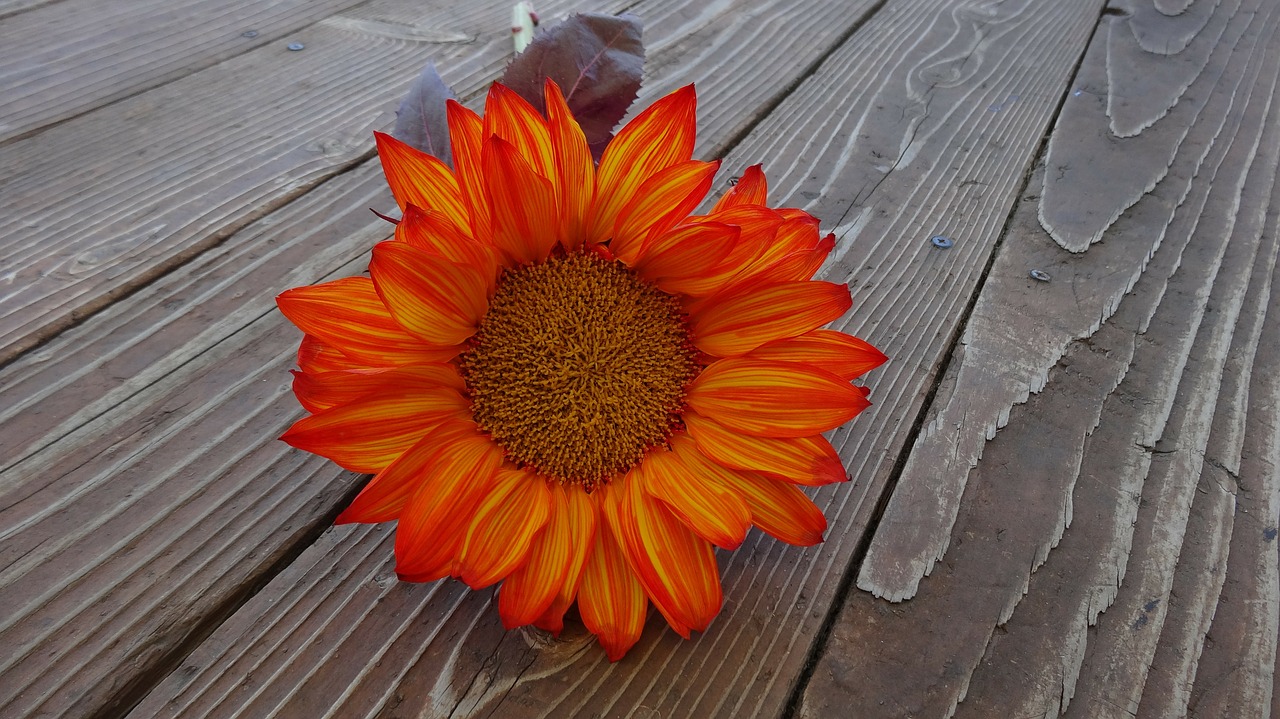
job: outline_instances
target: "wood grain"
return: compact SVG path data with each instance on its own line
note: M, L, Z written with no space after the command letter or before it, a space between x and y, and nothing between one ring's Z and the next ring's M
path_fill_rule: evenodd
M0 364L14 357L218 243L238 229L334 175L371 156L370 131L389 127L397 101L428 58L441 65L445 80L465 92L475 92L510 59L509 3L493 0L468 4L378 0L331 18L278 41L61 124L29 138L0 146L0 166L6 167L5 199L25 214L0 240L5 272L0 278ZM625 0L600 0L585 4L554 0L540 8L550 17L569 9L613 11L626 6ZM287 51L285 40L304 44L303 52Z
M815 494L833 521L829 541L818 549L791 549L753 535L740 551L721 557L727 601L711 631L691 642L680 641L653 616L640 645L622 662L610 666L578 625L554 642L535 632L502 632L487 593L468 593L456 601L439 599L440 587L405 588L413 597L378 600L387 554L330 556L348 542L375 541L370 529L339 529L304 554L202 646L137 709L137 715L197 713L249 716L276 708L326 706L346 715L389 716L411 713L439 716L777 716L785 707L910 426L985 266L1031 157L1099 10L1028 2L991 6L917 1L887 3L747 136L724 160L729 175L762 158L777 200L799 203L818 213L844 237L826 277L852 280L859 310L846 326L887 347L894 360L872 380L877 407L834 438L855 475L854 486L827 488ZM321 600L289 594L290 588L332 573L344 575L343 603L324 610L324 621L301 636L289 632ZM927 243L940 228L954 234L958 243L945 254ZM276 646L301 654L312 673L290 664ZM787 37L810 38L783 23ZM347 640L351 620L361 641Z
M1239 717L1276 715L1274 706L1277 647L1277 635L1280 631L1280 575L1276 545L1280 489L1280 423L1275 412L1280 403L1280 287L1273 280L1265 314L1266 324L1257 344L1256 363L1248 374L1247 424L1253 430L1246 433L1238 469L1225 473L1238 484L1235 518L1222 593L1196 669L1189 704L1193 717ZM1277 202L1273 201L1267 234L1274 241L1277 229ZM1267 293L1262 291L1260 299L1268 300Z
M1256 115L1270 104L1275 62L1265 55L1254 62L1271 74L1249 98L1239 131L1222 133L1216 145L1231 144L1230 151L1196 179L1199 188L1211 188L1207 206L1184 205L1177 214L1204 218L1148 326L1130 316L1128 297L1116 315L1090 342L1095 346L1116 347L1105 335L1110 327L1126 325L1143 331L1131 368L1117 392L1107 399L1102 425L1090 438L1073 501L1073 525L1043 568L1031 578L1029 593L992 644L959 712L961 716L987 716L995 710L1030 716L1055 716L1067 701L1069 715L1112 716L1139 709L1131 692L1141 692L1153 642L1163 624L1168 633L1166 659L1177 658L1180 684L1194 668L1194 640L1208 607L1216 604L1214 583L1209 581L1197 603L1196 592L1179 593L1179 609L1169 610L1168 569L1182 547L1183 526L1200 527L1203 533L1191 537L1185 570L1193 573L1204 542L1220 541L1223 524L1205 521L1185 526L1187 484L1194 488L1200 473L1181 473L1181 483L1172 480L1182 454L1165 452L1202 440L1179 433L1191 426L1182 420L1206 397L1192 386L1211 381L1222 356L1205 352L1215 327L1222 332L1218 311L1231 313L1231 303L1212 303L1208 316L1203 308L1216 274L1215 299L1241 292L1252 266L1230 272L1232 254L1222 255L1229 236L1235 253L1255 242L1261 228L1257 211L1270 205L1275 170L1274 141L1256 139L1261 128L1276 132L1274 108L1264 118ZM1186 709L1185 693L1162 696L1169 684L1157 678L1150 704ZM1235 218L1237 208L1244 208L1233 231L1224 233L1219 218ZM1096 630L1085 630L1114 599L1118 604L1103 615ZM1206 317L1200 345L1194 345L1200 315ZM1268 250L1258 262L1269 270L1275 267ZM1145 295L1146 274L1133 292L1136 298ZM1160 416L1169 401L1172 420L1167 426ZM1265 149L1264 156L1250 163L1254 149ZM1163 246L1151 265L1155 268L1165 254ZM1167 501L1182 493L1183 505ZM1217 257L1226 257L1219 273Z
M1079 222L1089 222L1118 196L1138 200L1115 222L1088 226L1112 239L1087 250L1095 259L1074 260L1069 253L1046 249L1025 255L1024 273L1035 267L1058 279L1047 284L1029 283L1015 275L992 277L1000 286L980 296L962 340L965 350L956 372L956 390L942 397L915 443L858 578L858 586L895 602L912 596L937 559L944 554L970 469L979 462L986 440L1007 421L1009 409L1043 387L1048 372L1072 340L1089 336L1111 315L1168 234L1169 217L1191 189L1191 181L1224 125L1240 120L1229 116L1249 94L1254 70L1244 71L1259 49L1259 28L1252 11L1236 13L1227 32L1187 94L1196 100L1179 102L1168 115L1139 137L1121 139L1110 136L1105 114L1107 87L1106 27L1100 28L1081 65L1049 141L1043 195L1037 199L1042 222L1049 202ZM1158 161L1164 180L1149 187L1125 168L1140 168L1168 150L1177 153ZM1012 332L1007 318L1020 311L1035 312L1038 319ZM1113 269L1093 273L1084 284L1073 278L1078 263ZM1053 187L1070 187L1071 203L1051 197ZM1129 71L1143 73L1145 66L1135 65ZM1113 16L1105 16L1103 24L1118 22ZM1072 148L1070 162L1060 160Z
M65 0L31 10L0 23L0 82L5 86L5 100L0 109L0 143L33 133L44 127L164 83L268 43L358 3L363 0L335 0L262 3L251 0L140 0L109 5L89 0ZM0 4L0 18L6 13Z
M329 523L358 482L352 475L299 455L274 439L299 412L286 387L297 336L275 312L270 297L287 287L314 282L328 274L358 272L362 254L390 230L367 209L393 209L376 160L343 174L245 229L211 252L0 370L7 403L1 413L0 525L6 528L0 554L0 600L14 610L0 629L0 641L16 648L0 673L0 711L19 716L29 713L110 714L128 706L178 657ZM652 62L712 90L730 74L722 65L686 65L668 54L684 52L669 36L689 32L714 42L741 32L739 17L777 16L781 3L736 5L691 17L677 1L647 4ZM830 7L786 62L777 57L773 83L752 87L751 99L767 106L795 80L794 57L818 59L825 50L810 43L821 27L832 44L842 35L832 19L846 14ZM751 117L740 107L704 103L702 115L712 126L703 146L722 147ZM736 63L757 53L762 64L771 48L747 44L728 56ZM669 79L660 68L650 75L658 92Z

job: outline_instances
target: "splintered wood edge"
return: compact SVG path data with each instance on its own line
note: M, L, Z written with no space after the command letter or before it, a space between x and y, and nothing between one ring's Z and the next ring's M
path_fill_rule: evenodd
M857 578L859 588L896 602L912 597L935 563L945 553L969 471L979 461L984 443L1007 420L1009 408L1041 389L1050 369L1064 351L1069 341L1091 335L1115 309L1122 296L1130 291L1163 237L1162 233L1134 234L1126 243L1132 251L1119 264L1129 270L1109 276L1107 285L1082 298L1074 292L1074 283L1045 287L1045 293L1059 293L1061 304L1050 306L1043 321L1014 336L1000 309L987 303L986 296L980 296L963 339L966 348L957 373L957 385L916 440L884 515L885 530L878 531ZM1176 136L1175 151L1211 96L1233 91L1232 83L1220 83L1232 55L1230 47L1217 59L1217 70L1196 80L1209 85L1198 104L1184 103L1155 129ZM1105 119L1099 109L1092 120L1069 122L1062 118L1072 112L1069 98L1050 138L1046 177L1054 172L1054 147L1064 147L1063 133L1073 132L1080 136L1106 137ZM1097 76L1102 66L1105 38L1098 34L1086 54L1080 72ZM988 284L1026 284L1025 277L993 275ZM1144 188L1131 205L1130 216L1135 214L1137 202L1157 188L1158 183ZM1106 153L1107 164L1125 163L1123 152ZM1167 177L1171 160L1160 160L1160 178ZM1074 272L1074 266L1064 258L1057 261L1068 275ZM1068 280L1050 267L1049 274L1061 283ZM1112 253L1115 248L1095 247L1089 251ZM1039 198L1042 224L1047 199ZM1237 22L1237 35L1244 32L1246 23ZM1089 183L1095 189L1098 177Z

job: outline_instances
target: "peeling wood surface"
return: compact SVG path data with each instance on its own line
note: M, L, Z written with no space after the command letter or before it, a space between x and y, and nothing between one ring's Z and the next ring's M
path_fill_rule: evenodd
M1280 103L1275 103L1280 48L1275 7L1247 2L1232 13L1207 62L1218 69L1192 80L1186 97L1200 97L1195 114L1176 119L1193 105L1182 101L1146 131L1181 135L1167 170L1081 254L1070 254L1035 221L1051 201L1056 147L1110 147L1072 157L1076 198L1121 196L1142 184L1113 168L1150 160L1149 147L1105 135L1106 77L1147 72L1141 63L1109 65L1116 55L1103 53L1126 16L1104 19L1077 76L1073 98L1099 93L1083 107L1064 106L1041 166L1031 179L939 391L934 414L917 441L861 570L859 585L903 603L890 605L862 593L849 596L800 704L798 716L834 716L849 706L853 716L1265 717L1271 715L1276 658L1276 621L1275 482L1274 332L1280 323L1280 297L1275 287L1280 150ZM948 504L921 500L924 479L947 492ZM1049 284L1027 280L1031 266L1053 275ZM955 491L938 477L968 479ZM893 694L904 683L918 691ZM1079 143L1070 134L1093 134Z
M749 164L764 162L772 202L808 208L840 237L824 278L851 283L856 307L843 326L884 348L893 360L870 378L876 406L832 437L855 481L813 493L831 521L825 545L800 550L753 533L737 552L720 554L726 605L708 633L683 642L653 613L638 647L611 665L575 620L558 640L533 630L503 632L491 595L451 581L417 586L394 580L391 526L325 528L364 480L274 440L299 413L286 381L298 338L270 302L284 288L360 272L389 227L367 211L392 209L369 139L427 58L473 107L509 55L508 3L373 1L94 4L85 0L0 0L0 74L9 93L0 112L0 258L0 640L0 714L7 716L732 717L1266 717L1280 702L1275 686L1280 610L1280 285L1274 278L1280 244L1279 6L1263 0L1124 0L1081 2L946 0L607 0L539 6L544 18L583 8L642 15L648 59L640 105L690 81L699 86L699 156L725 159L719 189ZM947 251L929 245L935 233L954 240Z
M1135 138L1116 138L1109 133L1106 115L1108 26L1125 20L1106 15L1085 57L1050 138L1036 203L1042 222L1060 245L1060 226L1046 221L1046 213L1068 217L1088 228L1076 237L1107 229L1108 241L1094 246L1078 259L1070 255L1091 243L1063 245L1070 253L1042 245L1027 257L1023 272L991 278L1001 284L980 296L962 340L964 354L957 372L957 389L941 401L916 441L858 579L858 587L897 602L913 596L920 581L945 552L969 471L979 462L986 440L1005 424L1010 408L1043 387L1047 373L1071 341L1091 335L1112 314L1167 237L1172 212L1195 188L1192 183L1221 132L1233 133L1259 72L1260 36L1268 24L1254 17L1259 7L1272 10L1271 4L1257 1L1233 16L1233 23L1189 91L1198 100L1181 102L1153 128ZM1039 321L1015 327L1007 321L1009 311L1031 312ZM1040 269L1058 280L1045 284L1025 281L1030 268ZM1095 223L1098 209L1115 203L1116 222ZM1083 281L1073 278L1082 263L1090 276ZM1184 213L1180 223L1194 225L1198 217ZM1145 65L1128 65L1129 73L1144 74ZM1148 55L1151 63L1167 62L1164 56Z

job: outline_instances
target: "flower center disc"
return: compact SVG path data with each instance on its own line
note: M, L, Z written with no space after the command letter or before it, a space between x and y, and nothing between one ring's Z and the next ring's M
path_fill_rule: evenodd
M696 353L689 340L685 317L677 300L641 279L622 264L587 253L575 253L503 272L472 347L458 359L471 395L474 419L504 450L510 460L546 476L591 487L638 464L649 449L665 442L679 422L685 389L697 373Z

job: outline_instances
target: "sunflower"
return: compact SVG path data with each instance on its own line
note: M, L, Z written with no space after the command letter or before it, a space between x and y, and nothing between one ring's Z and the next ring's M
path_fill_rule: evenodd
M530 624L558 634L571 603L614 661L639 639L649 601L682 637L705 630L723 603L714 547L736 549L752 524L781 541L804 546L822 541L825 516L797 485L816 486L847 479L841 460L823 434L867 408L866 390L849 382L886 359L865 341L821 327L851 307L847 286L810 280L835 243L805 211L766 207L766 179L756 165L704 215L691 215L707 195L719 163L693 160L696 96L691 85L662 98L620 130L596 164L558 86L546 83L546 116L503 85L492 85L482 117L452 101L447 109L454 168L382 133L376 144L392 192L403 213L393 238L374 247L368 275L288 290L277 298L281 312L304 332L292 387L309 415L295 423L282 439L372 478L337 522L398 522L395 537L396 574L409 582L455 577L478 589L501 582L498 611L507 628Z

